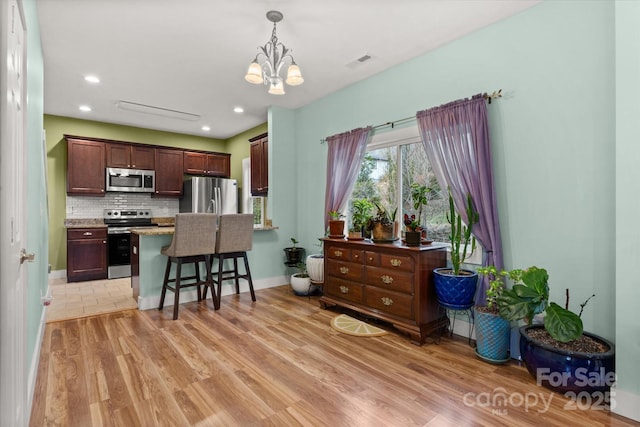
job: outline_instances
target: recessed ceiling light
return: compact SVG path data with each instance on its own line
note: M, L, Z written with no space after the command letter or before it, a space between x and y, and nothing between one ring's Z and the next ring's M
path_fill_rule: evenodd
M202 129L204 131L210 131L210 127L208 126L202 126L201 130Z
M244 111L244 109L243 108L238 106L233 109L234 112L239 113L243 113Z
M100 79L97 76L93 75L86 75L84 78L87 82L96 84L99 83L100 83Z
M80 110L84 112L88 112L92 111L91 107L87 105L81 105L79 108Z

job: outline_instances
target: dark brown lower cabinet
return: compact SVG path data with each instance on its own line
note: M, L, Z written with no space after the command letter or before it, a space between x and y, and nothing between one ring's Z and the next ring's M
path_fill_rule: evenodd
M106 279L108 274L108 260L107 227L103 228L81 228L67 229L67 281L72 282L92 280Z

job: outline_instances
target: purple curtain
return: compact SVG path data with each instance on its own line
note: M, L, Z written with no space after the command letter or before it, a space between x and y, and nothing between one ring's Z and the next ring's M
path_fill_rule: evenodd
M355 129L351 131L327 137L328 147L327 170L326 182L325 205L325 214L324 227L327 228L329 219L327 215L328 211L337 211L342 212L346 205L348 197L357 179L358 173L365 154L368 141L372 128L370 127Z
M436 177L442 189L450 188L456 209L461 215L464 221L468 220L466 213L466 195L469 193L479 214L479 222L473 226L473 234L486 253L483 265L494 265L499 269L503 268L503 261L499 223L494 185L491 150L488 126L486 102L482 95L477 95L469 99L459 100L445 105L417 112L417 121L425 150ZM482 277L476 297L476 303L483 306L486 302L486 292L488 284L486 277Z

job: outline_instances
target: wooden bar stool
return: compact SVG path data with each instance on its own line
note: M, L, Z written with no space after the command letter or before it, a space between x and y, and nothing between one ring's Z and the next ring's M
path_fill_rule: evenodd
M219 221L218 235L215 251L212 256L218 260L218 271L212 280L217 284L218 305L220 302L222 282L228 280L235 280L236 294L240 293L239 279L243 279L248 280L252 301L256 301L254 289L247 257L247 251L252 250L253 232L253 214L229 214L220 216ZM233 270L224 270L224 260L233 260ZM242 258L244 262L245 273L241 275L238 266L238 258ZM206 297L206 288L204 291Z
M175 224L175 231L170 245L162 248L160 252L168 257L163 283L161 297L158 309L163 309L167 289L175 293L173 316L173 321L178 318L179 297L181 288L196 286L198 301L206 299L206 289L210 287L212 292L212 297L215 309L219 309L219 302L214 288L214 284L211 273L211 255L216 249L216 239L217 215L202 213L182 213L176 215ZM194 264L195 275L182 277L182 264ZM199 263L204 261L206 268L206 279L201 281ZM169 279L172 263L176 263L175 279ZM205 286L204 295L201 297L201 286Z

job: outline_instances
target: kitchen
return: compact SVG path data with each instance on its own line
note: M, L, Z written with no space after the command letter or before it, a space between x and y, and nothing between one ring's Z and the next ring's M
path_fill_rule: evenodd
M81 184L77 186L85 193L77 195L72 184L71 194L65 194L65 216L62 223L75 228L88 225L99 229L108 226L104 240L108 255L109 265L106 266L109 278L115 283L117 278L130 275L128 248L131 236L127 229L133 226L172 225L175 214L179 212L182 198L174 196L159 195L153 190L145 187L144 182L156 184L158 178L155 173L140 172L138 177L132 178L131 173L124 177L121 168L113 168L113 156L106 155L105 167L98 180L105 183L105 192L98 188L93 195L86 194L92 166L87 166L84 156L81 166L87 169L76 175L81 176ZM217 156L228 159L226 169L223 173L231 178L228 182L235 183L239 179L238 190L232 190L234 194L233 200L245 199L240 205L248 206L250 202L249 185L244 186L246 192L244 196L240 193L243 181L249 178L248 170L242 173L243 160L246 168L250 154L250 139L257 135L265 135L266 124L250 130L229 141L233 155L216 151ZM180 181L191 182L193 177L204 174L194 166L193 157L207 147L207 153L211 153L212 140L203 145L199 138L180 148L158 146L163 152L176 150L185 155L184 174L180 174ZM92 272L84 264L80 277L73 277L73 266L70 272L64 270L72 256L67 253L67 259L61 268L54 268L51 276L54 283L60 283L66 276L70 281L107 278L100 267ZM76 124L86 125L82 121L66 118L46 117L52 124L49 129L54 129L58 120L64 121L65 129L73 129ZM178 139L195 139L185 135L165 134L161 132L144 130L157 140L173 136ZM118 141L89 137L87 142L99 142L107 145L123 145ZM57 143L66 160L68 143L63 136ZM87 260L91 254L84 245L81 249L80 260ZM137 132L138 128L118 127L121 132ZM58 230L51 227L50 231L53 236L66 237L66 232L61 236ZM62 177L66 182L62 188L66 188L70 181L66 172ZM137 148L154 147L150 144L132 144ZM54 243L54 239L50 239L51 246L62 246L60 240ZM73 171L75 161L67 160L72 167L66 171ZM49 212L53 214L55 204L51 203ZM73 247L73 242L64 242L64 246ZM65 252L58 251L56 255L63 256ZM150 140L150 135L145 135L144 140ZM54 304L61 303L55 297ZM116 166L129 166L120 163ZM54 178L60 174L53 173ZM95 128L91 134L96 134Z

